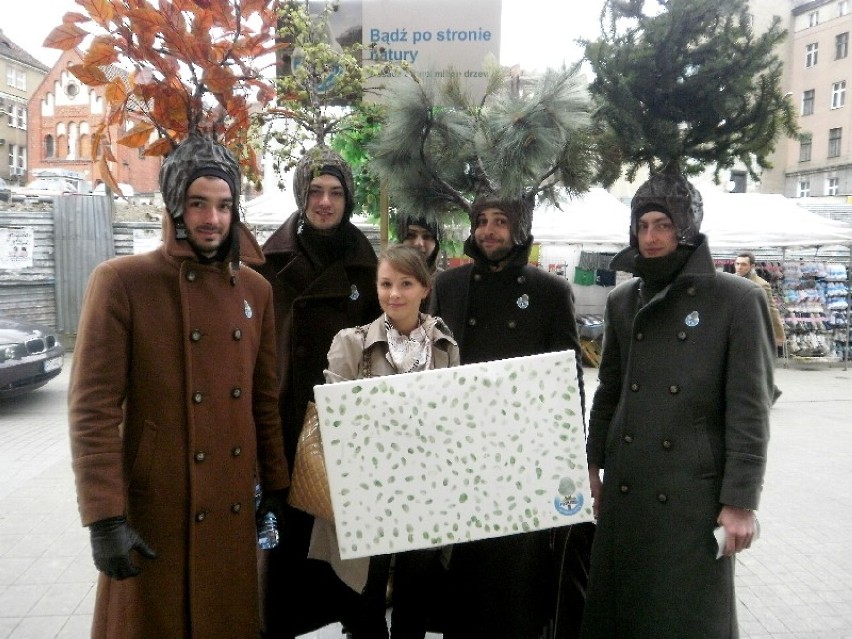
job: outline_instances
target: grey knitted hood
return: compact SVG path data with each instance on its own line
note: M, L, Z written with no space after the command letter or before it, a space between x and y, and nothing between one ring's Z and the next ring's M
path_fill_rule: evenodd
M638 217L650 210L656 209L668 215L675 226L679 245L696 246L703 217L703 204L700 192L679 173L659 173L652 176L638 188L631 202L630 246L638 247L637 228Z
M159 183L165 206L169 214L176 219L184 216L186 191L193 180L202 176L216 176L226 180L230 184L233 200L234 219L238 218L240 185L241 184L239 163L228 148L208 137L200 135L193 135L182 142L167 156L162 165L159 175Z
M326 146L317 146L308 150L295 167L293 181L293 194L298 207L300 216L304 217L311 181L318 176L325 174L332 175L340 179L345 191L345 204L344 219L349 220L354 209L354 195L355 189L354 180L350 166L338 153Z

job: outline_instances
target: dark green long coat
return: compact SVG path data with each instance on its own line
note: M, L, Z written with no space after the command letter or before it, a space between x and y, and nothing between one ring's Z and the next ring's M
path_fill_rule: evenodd
M601 509L593 551L583 637L604 639L727 638L737 636L733 558L717 559L713 532L722 504L755 510L758 505L766 463L773 378L774 349L764 292L746 279L716 272L704 237L676 279L641 309L639 277L617 287L608 297L600 384L593 400L587 449L589 464L605 468Z

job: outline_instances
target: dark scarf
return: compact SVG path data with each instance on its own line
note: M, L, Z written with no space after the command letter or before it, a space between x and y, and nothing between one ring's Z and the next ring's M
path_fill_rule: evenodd
M651 258L644 258L638 253L635 258L635 273L642 277L641 296L642 305L646 304L657 294L672 282L685 265L695 248L679 245L674 252L661 257Z
M490 260L485 254L481 252L474 239L472 233L466 240L464 244L464 253L473 259L474 263L479 267L486 270L499 270L507 266L521 266L527 264L532 246L533 238L529 237L524 245L514 245L508 254L499 260Z
M353 232L354 228L348 220L344 219L333 231L321 231L314 228L303 217L297 232L297 240L300 246L315 266L323 268L342 259L349 248L355 244Z

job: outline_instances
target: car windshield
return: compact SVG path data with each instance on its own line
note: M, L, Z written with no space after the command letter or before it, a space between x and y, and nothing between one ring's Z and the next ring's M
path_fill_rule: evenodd
M26 188L32 190L37 190L57 192L68 191L76 191L76 189L72 183L64 180L41 178L31 182Z

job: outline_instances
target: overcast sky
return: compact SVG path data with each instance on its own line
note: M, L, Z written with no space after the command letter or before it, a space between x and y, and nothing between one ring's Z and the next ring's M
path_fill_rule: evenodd
M573 44L578 37L595 39L599 32L598 17L604 0L502 0L502 25L500 62L505 65L519 64L525 69L557 67L564 62L574 62L580 58L581 50ZM53 28L61 23L62 17L67 11L82 11L73 0L33 0L34 15L22 10L7 13L2 26L4 33L15 43L28 51L46 65L51 66L60 56L59 50L42 48L41 44ZM416 0L400 0L401 4L408 2L416 6Z

